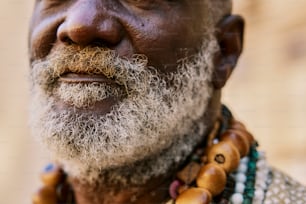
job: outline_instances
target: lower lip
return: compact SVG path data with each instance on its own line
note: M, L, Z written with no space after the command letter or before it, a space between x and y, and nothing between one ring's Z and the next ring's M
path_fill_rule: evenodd
M90 107L82 108L77 108L74 106L66 103L62 101L58 98L57 101L57 105L56 109L60 111L63 110L70 110L75 112L75 111L83 113L95 114L100 115L104 115L110 112L112 107L116 104L121 100L123 99L115 97L110 97L100 101L98 101L91 106ZM103 83L108 84L112 86L120 86L114 81L110 79L103 75L78 74L76 73L66 73L59 78L59 82L66 83Z

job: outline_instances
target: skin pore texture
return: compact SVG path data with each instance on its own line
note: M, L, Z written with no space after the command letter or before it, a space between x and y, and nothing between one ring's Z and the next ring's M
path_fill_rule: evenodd
M157 203L167 198L167 187L171 177L199 143L204 142L206 135L219 115L220 101L220 90L237 60L228 60L236 57L235 49L229 50L220 48L220 37L216 26L222 17L230 13L232 3L227 0L204 1L200 0L187 1L183 0L173 1L156 0L142 1L122 0L118 1L108 0L73 1L41 0L36 2L30 30L29 44L31 68L30 72L32 100L30 117L32 132L50 152L54 159L68 172L79 204L90 203ZM159 193L155 189L162 189L163 193ZM227 39L221 44L226 44Z

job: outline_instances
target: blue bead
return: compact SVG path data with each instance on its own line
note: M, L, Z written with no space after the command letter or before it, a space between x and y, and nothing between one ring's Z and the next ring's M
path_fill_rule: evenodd
M44 168L44 172L49 172L53 170L54 170L54 165L51 163L49 164Z

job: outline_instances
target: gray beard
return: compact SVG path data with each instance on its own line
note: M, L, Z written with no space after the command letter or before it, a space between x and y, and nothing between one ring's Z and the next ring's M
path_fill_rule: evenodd
M218 48L214 38L210 35L203 44L203 48L200 53L188 59L181 60L176 73L161 75L154 69L147 67L147 58L141 55L136 56L130 60L118 58L113 52L97 48L89 48L81 49L73 47L56 49L47 59L33 62L31 71L32 95L30 122L33 133L51 153L56 161L60 163L69 174L87 182L95 182L99 180L104 183L137 184L143 184L151 178L164 174L171 169L177 167L203 138L207 128L201 119L205 112L213 90L211 83L213 68L213 57ZM113 89L104 85L90 84L65 84L58 81L59 76L67 71L102 74L115 80L119 85L124 85L125 89ZM101 101L110 96L125 96L118 104L114 105L109 113L103 115L79 112L73 109L61 110L55 110L57 97L74 107L86 108L98 101Z

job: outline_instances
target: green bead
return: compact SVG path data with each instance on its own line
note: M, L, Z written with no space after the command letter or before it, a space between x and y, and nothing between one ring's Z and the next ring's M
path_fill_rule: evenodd
M200 157L197 155L192 155L191 160L197 162L201 161L200 160Z
M247 181L245 185L245 186L249 188L253 188L254 186L254 182L252 181Z
M252 162L251 161L248 165L248 167L249 171L253 171L256 170L256 164Z
M252 199L248 198L244 198L243 204L252 204Z
M248 190L246 191L246 195L252 198L254 195L254 190L252 189L253 190Z
M259 156L258 152L255 152L251 155L256 159L260 158L259 157Z
M254 180L256 178L256 174L251 173L247 175L248 180Z

